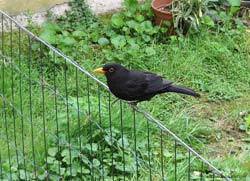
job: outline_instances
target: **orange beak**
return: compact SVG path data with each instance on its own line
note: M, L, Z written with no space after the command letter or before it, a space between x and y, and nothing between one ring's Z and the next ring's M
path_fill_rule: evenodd
M104 73L106 72L102 69L104 68L98 68L94 70L93 71L93 72L98 73Z

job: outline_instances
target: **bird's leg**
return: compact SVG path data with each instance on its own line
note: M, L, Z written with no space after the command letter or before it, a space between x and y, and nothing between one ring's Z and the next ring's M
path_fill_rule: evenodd
M119 99L120 98L116 98L116 99L112 101L111 105L113 106L113 104L115 104Z
M137 104L139 101L128 101L128 103L133 110L135 110L135 108Z

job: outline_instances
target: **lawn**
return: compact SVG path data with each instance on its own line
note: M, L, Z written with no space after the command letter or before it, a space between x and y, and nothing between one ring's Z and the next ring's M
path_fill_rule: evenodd
M227 12L220 12L221 23L210 25L201 21L199 31L190 30L186 36L166 36L165 29L155 26L151 22L153 16L148 3L134 9L128 4L125 10L114 14L101 17L94 17L81 0L72 4L72 11L67 13L67 17L55 17L49 13L49 19L41 28L30 25L30 30L63 52L92 74L92 70L99 67L108 62L117 62L127 67L149 71L162 75L178 84L187 86L198 91L201 95L200 99L173 93L168 93L156 96L149 101L139 103L138 107L151 114L223 172L234 180L249 180L250 158L249 154L250 146L249 130L250 120L250 28L243 25L243 20L238 18ZM13 180L18 178L25 179L37 176L42 181L46 176L45 170L49 170L51 179L99 179L104 176L108 180L115 177L115 179L144 180L150 177L154 180L158 180L162 177L161 169L170 174L165 176L167 180L173 180L174 160L173 156L174 148L174 140L167 134L162 135L160 130L154 125L150 123L139 113L134 113L128 105L120 102L112 103L115 97L109 94L105 88L84 74L51 50L34 39L28 37L25 33L14 30L13 33L6 32L1 35L2 45L1 52L2 60L1 64L0 87L1 93L0 104L2 108L0 124L0 144L3 145L0 152L0 178L8 180L11 176ZM179 146L177 151L178 169L178 180L187 180L188 153L183 147ZM200 177L200 161L192 157L191 179L195 180ZM105 76L95 75L101 81L106 82ZM208 180L212 178L212 174L208 171L205 176ZM150 174L148 164L152 166ZM165 162L163 167L160 157ZM135 163L134 156L139 157ZM125 159L127 165L123 169ZM139 169L139 174L134 173Z

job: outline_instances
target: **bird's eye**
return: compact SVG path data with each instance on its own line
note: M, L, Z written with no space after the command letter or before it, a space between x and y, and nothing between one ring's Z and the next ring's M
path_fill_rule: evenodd
M109 72L111 73L114 72L114 68L110 67L112 68L109 68Z

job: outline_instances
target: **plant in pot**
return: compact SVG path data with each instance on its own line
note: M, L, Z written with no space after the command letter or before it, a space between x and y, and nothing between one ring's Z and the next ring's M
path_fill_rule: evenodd
M199 0L152 0L151 5L155 15L155 24L165 26L164 20L165 21L169 21L170 26L169 31L168 29L169 34L175 34L172 32L176 32L178 34L183 34L185 35L188 31L190 27L192 27L196 30L198 30L199 23L207 4L209 0L205 1Z
M168 30L167 34L171 35L175 34L173 23L173 21L171 9L171 4L173 0L152 0L151 5L152 8L155 16L154 23L157 25L163 26L168 28Z

